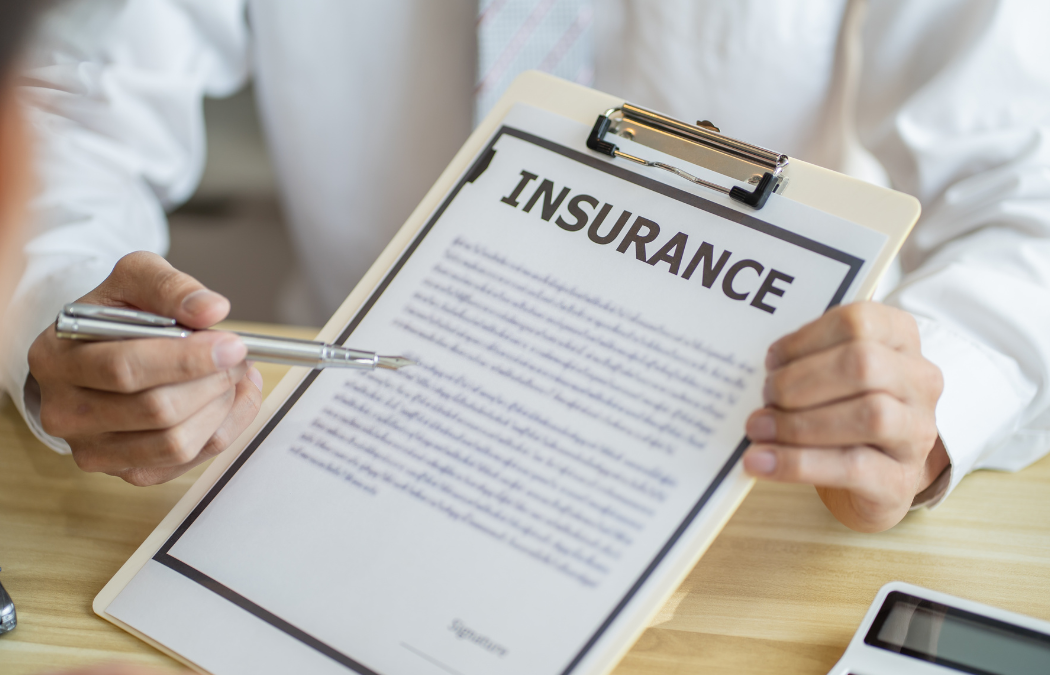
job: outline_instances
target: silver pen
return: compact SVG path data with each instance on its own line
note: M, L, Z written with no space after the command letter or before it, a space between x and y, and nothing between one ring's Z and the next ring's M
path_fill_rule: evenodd
M55 330L58 338L91 341L105 341L140 338L185 338L198 331L178 325L174 319L132 309L70 302L56 318ZM321 342L274 337L231 331L240 337L248 349L247 358L252 360L318 369L332 367L370 370L376 368L395 370L415 363L401 356L384 356L369 352Z

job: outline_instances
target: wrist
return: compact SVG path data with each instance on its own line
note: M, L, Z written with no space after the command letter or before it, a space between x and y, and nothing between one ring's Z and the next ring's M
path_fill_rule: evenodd
M950 481L951 460L939 435L933 448L927 457L920 480L916 487L916 493L913 499L912 509L935 500L941 496L947 488Z

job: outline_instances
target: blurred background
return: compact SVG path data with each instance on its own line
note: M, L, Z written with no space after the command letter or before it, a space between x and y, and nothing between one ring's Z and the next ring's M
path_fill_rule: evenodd
M257 115L251 84L234 96L223 99L205 98L205 111L208 153L206 166L199 189L187 203L169 215L171 244L168 260L175 266L228 297L232 305L230 318L236 320L317 325L316 318L298 309L288 292L298 284L295 257L278 199L275 175Z

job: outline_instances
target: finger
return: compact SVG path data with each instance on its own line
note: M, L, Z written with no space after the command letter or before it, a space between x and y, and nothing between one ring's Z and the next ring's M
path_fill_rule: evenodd
M822 448L800 447L756 443L751 446L743 457L743 467L751 476L779 482L811 484L821 487L848 490L865 499L888 499L893 502L898 494L910 493L908 469L888 455L871 446L853 446L845 448Z
M766 365L769 370L803 357L824 350L841 343L853 340L863 340L883 343L893 349L915 355L919 355L919 337L917 325L913 317L902 310L874 302L858 302L832 308L821 317L773 343L767 352Z
M263 381L260 372L253 367L248 370L247 376L237 385L235 402L229 415L215 432L202 450L201 455L208 457L214 456L229 447L241 434L255 418L261 406Z
M912 440L920 435L915 423L913 411L894 397L881 391L827 405L798 411L784 411L774 408L764 408L752 413L746 424L747 435L752 441L777 443L801 446L840 447L858 444L872 445L891 453L899 454L913 444Z
M133 394L123 394L72 387L64 388L68 393L65 401L48 401L41 406L41 418L48 433L61 437L96 435L108 432L158 430L177 426L199 411L204 405L236 386L249 370L245 361L228 370L179 384L157 387ZM59 408L58 414L50 412L54 408Z
M244 431L257 415L262 401L262 377L257 369L251 368L243 381L238 384L235 402L230 414L196 457L188 463L174 467L131 469L115 474L131 484L139 486L153 485L169 481L223 451Z
M227 316L230 308L229 300L209 289L189 275L177 270L161 257L152 253L140 251L126 255L117 263L109 277L97 288L80 300L85 302L121 306L129 306L176 319L179 323L194 328L210 327Z
M114 474L132 468L171 467L187 464L196 458L204 446L229 414L235 401L236 389L230 389L208 403L199 411L180 425L159 431L139 431L108 433L84 439L71 439L70 443L76 463L84 471Z
M195 380L230 368L244 361L248 349L235 334L218 331L201 331L183 339L157 338L78 344L60 352L60 363L56 365L66 383L87 388L120 393L133 393L159 386Z
M924 404L940 390L940 372L928 361L895 350L879 342L860 340L837 345L829 349L794 360L768 374L763 391L764 404L789 410L813 407L875 391L883 391L908 404Z

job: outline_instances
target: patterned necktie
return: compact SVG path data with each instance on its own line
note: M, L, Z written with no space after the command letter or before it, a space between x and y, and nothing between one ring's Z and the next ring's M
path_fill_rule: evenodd
M593 29L593 8L591 0L479 0L477 23L478 62L477 80L474 92L474 119L476 124L484 117L517 75L526 70L537 69L587 86L593 82L594 68Z

